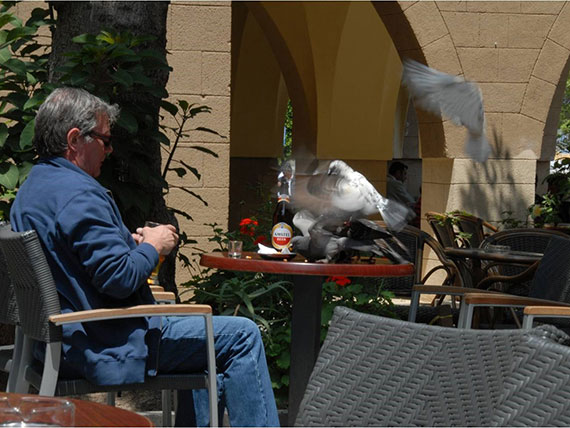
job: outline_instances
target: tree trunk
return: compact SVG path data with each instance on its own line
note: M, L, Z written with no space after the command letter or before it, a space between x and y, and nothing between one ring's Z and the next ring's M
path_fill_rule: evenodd
M78 48L72 41L73 37L86 33L96 34L105 29L118 32L127 31L136 35L151 35L157 38L145 44L144 48L151 48L163 53L166 59L166 20L169 2L163 1L66 1L62 2L49 2L50 6L56 13L57 22L52 37L52 51L50 59L50 81L58 81L57 68L65 63L65 53ZM152 197L152 207L147 219L162 223L170 223L177 226L177 221L167 210L161 187L143 189ZM161 161L160 144L150 139L144 143L149 155L149 175L161 176ZM168 290L177 292L174 280L175 260L175 251L163 263L160 274L161 284ZM138 97L136 101L148 105L153 115L158 130L160 102L159 98L128 94L129 97ZM168 79L168 71L158 71L151 77L158 86L165 87ZM113 134L119 141L123 138L130 138L118 128L113 130ZM113 180L122 180L122 173L116 167L112 174ZM125 219L127 226L131 230L143 224L131 224ZM121 93L117 99L120 106Z

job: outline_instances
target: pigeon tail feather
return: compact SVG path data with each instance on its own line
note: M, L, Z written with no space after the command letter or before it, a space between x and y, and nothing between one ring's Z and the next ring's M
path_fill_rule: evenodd
M389 199L385 199L386 203L381 206L377 206L388 228L397 232L398 232L404 228L410 215L410 211L407 207L400 203Z
M469 133L468 137L465 143L465 153L471 158L478 162L482 163L486 161L489 156L491 152L491 148L484 134L477 135Z

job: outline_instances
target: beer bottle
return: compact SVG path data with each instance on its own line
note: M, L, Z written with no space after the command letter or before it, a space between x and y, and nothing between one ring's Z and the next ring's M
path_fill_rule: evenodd
M281 171L278 176L277 205L273 215L273 225L271 233L271 238L272 246L279 251L289 247L293 234L293 213L290 206L291 191L293 186L294 172L294 161L288 161L283 166Z

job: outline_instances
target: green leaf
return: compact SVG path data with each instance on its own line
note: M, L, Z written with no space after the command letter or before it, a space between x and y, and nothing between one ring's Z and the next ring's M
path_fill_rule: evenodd
M138 124L136 119L129 111L125 110L121 110L121 112L116 124L124 129L131 134L135 134L138 130Z
M9 134L8 129L8 128L4 123L0 123L0 147L3 147Z
M80 44L91 43L95 42L95 36L85 33L72 38L72 42Z
M23 107L23 110L28 110L35 107L39 105L44 101L44 97L43 94L36 94L33 96L27 101L26 102Z
M32 119L27 123L22 132L20 136L20 141L19 143L20 149L25 150L29 149L32 145L34 135L34 131L35 119Z
M19 176L18 181L20 186L21 186L27 177L30 171L34 164L31 162L25 161L20 165L19 170Z
M112 79L121 84L127 87L129 87L133 85L133 79L129 72L126 71L122 69L120 69L112 75Z
M178 107L175 105L167 101L163 100L162 100L160 104L161 108L162 108L172 115L172 116L176 116L178 112Z
M8 189L15 189L18 183L19 175L19 171L17 166L11 163L4 162L0 164L0 184Z
M188 110L188 106L189 106L188 102L185 100L178 100L178 103L184 112Z
M7 47L6 47L0 50L0 64L3 64L12 57L12 54L9 48Z
M25 77L26 73L26 65L24 62L14 58L11 58L4 62L4 66L17 75L23 77Z
M14 16L11 14L4 14L0 16L0 27L4 27L7 24L12 22L16 20Z

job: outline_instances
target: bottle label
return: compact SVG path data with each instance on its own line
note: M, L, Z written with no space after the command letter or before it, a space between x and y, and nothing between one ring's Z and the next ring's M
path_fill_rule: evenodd
M274 225L272 229L272 244L275 249L281 250L288 247L293 235L293 231L291 226L283 222L279 222Z

